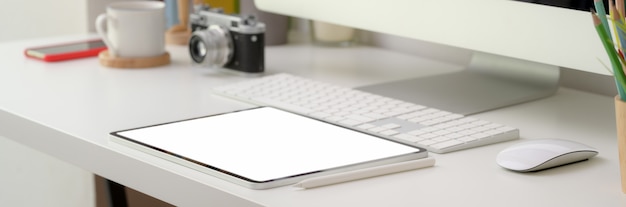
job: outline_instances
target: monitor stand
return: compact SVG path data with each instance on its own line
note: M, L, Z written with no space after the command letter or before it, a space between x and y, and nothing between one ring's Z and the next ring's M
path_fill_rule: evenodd
M381 95L452 112L465 115L473 114L534 100L552 95L558 89L559 75L559 67L491 54L475 52L468 67L462 71L401 81L368 86L357 88L359 90Z

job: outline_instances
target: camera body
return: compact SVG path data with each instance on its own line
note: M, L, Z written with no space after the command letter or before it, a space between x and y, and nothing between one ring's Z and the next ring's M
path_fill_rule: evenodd
M259 73L264 71L264 40L265 24L257 21L253 16L240 16L224 14L221 10L213 10L205 7L198 10L190 15L190 21L192 32L189 42L189 51L194 64L216 68L221 67L249 73Z

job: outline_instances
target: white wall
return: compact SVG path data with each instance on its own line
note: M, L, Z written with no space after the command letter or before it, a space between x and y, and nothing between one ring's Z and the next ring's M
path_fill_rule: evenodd
M54 36L58 35L86 33L88 28L87 11L87 0L2 0L2 4L0 7L0 28L2 28L0 34L0 42L47 36Z

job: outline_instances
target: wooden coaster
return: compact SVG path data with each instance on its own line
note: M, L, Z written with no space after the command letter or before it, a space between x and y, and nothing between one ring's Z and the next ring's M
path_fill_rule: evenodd
M101 65L109 67L120 68L144 68L155 67L170 64L170 56L168 52L166 52L162 55L151 57L126 58L124 57L110 57L108 50L103 50L105 51L100 52L98 56Z

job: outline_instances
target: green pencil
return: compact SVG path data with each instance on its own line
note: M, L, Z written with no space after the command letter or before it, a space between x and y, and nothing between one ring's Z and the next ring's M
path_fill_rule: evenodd
M601 22L605 31L609 38L611 38L610 33L610 25L609 25L606 17L607 15L604 4L602 0L594 0L594 5L597 12L597 16Z

